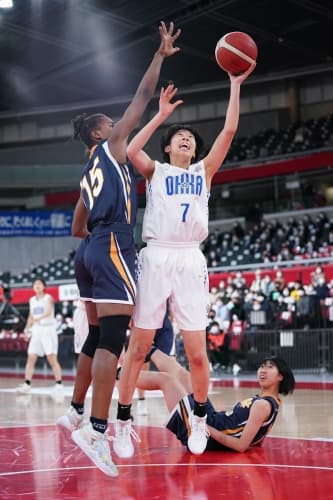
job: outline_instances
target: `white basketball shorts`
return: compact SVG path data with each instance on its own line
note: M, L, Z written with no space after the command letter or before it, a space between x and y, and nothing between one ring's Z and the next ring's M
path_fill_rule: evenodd
M205 257L199 248L199 244L168 244L153 242L149 242L147 246L141 250L138 259L138 275L136 304L133 316L133 322L136 327L147 329L157 329L162 327L166 306L166 302L168 298L173 317L180 330L190 331L205 330L207 323L207 316L209 300L208 289L208 275Z
M42 357L45 355L53 354L57 354L58 350L58 337L54 325L50 326L46 325L40 325L34 324L31 329L32 333L28 348L28 354L36 354Z

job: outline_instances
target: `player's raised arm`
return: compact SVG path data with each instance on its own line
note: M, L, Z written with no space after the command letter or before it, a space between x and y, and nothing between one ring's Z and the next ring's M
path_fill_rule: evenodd
M157 85L160 74L162 64L165 58L173 55L180 51L179 47L174 47L174 43L178 38L181 32L179 28L174 34L174 25L171 21L168 29L163 21L159 28L161 41L160 46L153 58L150 65L142 79L132 100L120 121L116 123L110 136L109 143L114 152L117 143L126 141L128 136L137 125L145 110L147 105L153 96Z
M154 162L143 150L143 149L153 134L158 128L172 113L176 107L182 104L183 100L178 100L172 103L171 101L175 96L177 92L177 87L176 89L172 83L165 89L162 87L160 94L159 105L159 110L156 114L133 138L130 142L127 148L127 155L135 167L141 174L147 178L150 178L154 170Z
M229 75L230 81L230 95L224 127L215 140L209 152L204 160L206 171L207 184L209 187L213 176L221 166L227 154L238 127L239 117L240 95L240 87L243 81L251 74L255 67L254 63L246 72L238 76Z

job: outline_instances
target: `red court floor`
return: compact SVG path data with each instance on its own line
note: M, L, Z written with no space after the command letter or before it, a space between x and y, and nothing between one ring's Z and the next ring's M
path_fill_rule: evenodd
M32 395L16 397L14 387L18 380L0 380L0 499L99 499L188 499L199 500L220 498L241 500L245 499L266 500L333 500L333 396L331 384L317 385L315 389L298 389L289 401L285 398L285 412L281 416L276 432L266 439L263 447L240 454L235 452L207 452L198 457L190 454L161 423L167 414L163 400L158 393L148 397L149 417L138 417L136 428L141 438L141 443L137 445L135 457L129 460L113 459L119 466L120 474L118 478L109 478L97 469L73 443L67 431L57 429L53 422L68 406L71 389L68 385L64 401L54 401L48 394L49 381L38 381ZM253 382L241 381L222 391L227 404L253 392ZM220 383L212 384L211 399L219 401Z

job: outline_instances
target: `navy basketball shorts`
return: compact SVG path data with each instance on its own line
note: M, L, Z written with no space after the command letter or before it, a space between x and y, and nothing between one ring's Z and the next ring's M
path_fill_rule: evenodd
M170 414L166 424L166 428L176 435L177 439L181 441L186 447L190 431L190 426L189 422L190 414L194 407L194 400L193 395L190 394L185 396L178 402L176 406ZM207 405L207 424L213 426L215 421L214 415L218 414L208 398ZM227 449L211 438L208 439L206 450L216 450ZM219 411L219 420L221 420L221 414Z
M75 271L81 299L104 303L117 303L134 305L136 292L135 275L135 248L133 234L125 232L95 231L79 247L75 261Z
M158 350L168 355L170 355L172 351L174 343L174 333L173 329L168 313L166 313L163 324L161 328L157 330L153 341L153 344L150 350L145 359L145 362L148 362L150 359L152 354L157 350Z

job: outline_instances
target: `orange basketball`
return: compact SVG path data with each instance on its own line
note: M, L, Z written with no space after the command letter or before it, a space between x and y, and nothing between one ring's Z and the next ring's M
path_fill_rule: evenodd
M247 34L243 32L230 32L223 36L217 43L215 53L216 60L219 66L225 71L234 75L238 75L243 73L257 60L258 50L255 41Z

